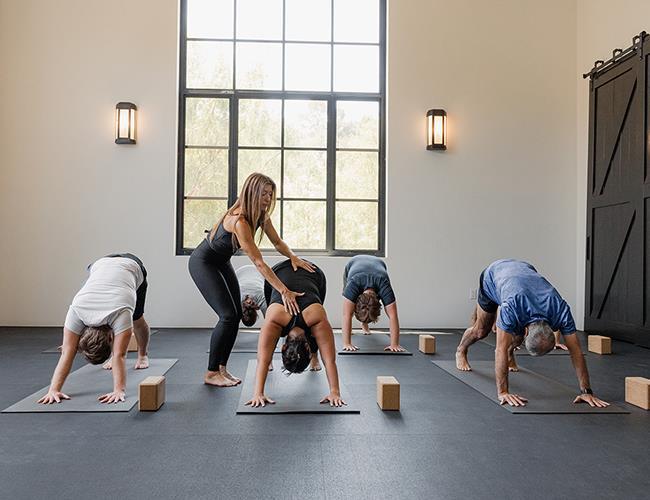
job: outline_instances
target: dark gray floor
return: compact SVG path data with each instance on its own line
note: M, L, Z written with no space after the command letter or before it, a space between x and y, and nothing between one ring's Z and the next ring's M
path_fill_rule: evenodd
M650 413L628 405L630 415L512 415L433 365L430 359L452 359L459 336L436 336L438 354L431 356L417 352L417 335L403 337L403 344L415 353L413 357L339 357L340 375L361 409L361 415L235 415L241 389L220 389L204 386L201 382L207 359L208 330L161 330L152 340L152 356L179 358L178 362L167 374L167 401L159 412L108 414L0 414L0 497L13 499L52 498L332 498L460 499L481 498L517 499L526 498L644 498L650 489L650 477L647 473ZM58 341L59 329L4 329L0 329L0 407L4 408L47 384L58 357L41 355L42 350ZM650 376L650 350L614 341L614 355L587 357L594 388L599 396L616 402L624 398L624 376ZM567 356L519 359L520 365L569 385L576 381ZM401 382L401 412L381 412L375 403L375 376L392 374ZM232 354L230 366L232 372L241 376L253 354ZM470 352L470 359L491 359L494 349L479 342Z

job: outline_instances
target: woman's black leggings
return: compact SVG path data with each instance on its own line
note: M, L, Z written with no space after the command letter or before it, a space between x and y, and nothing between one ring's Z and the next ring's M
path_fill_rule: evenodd
M189 260L189 271L192 278L205 299L219 317L219 321L214 328L211 337L208 370L213 371L218 371L220 365L226 365L235 342L242 313L239 284L236 275L229 258L225 260L210 248L208 243L205 239L194 251Z

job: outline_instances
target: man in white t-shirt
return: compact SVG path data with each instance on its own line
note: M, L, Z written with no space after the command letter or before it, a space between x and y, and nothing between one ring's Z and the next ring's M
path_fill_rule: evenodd
M143 316L147 286L146 271L140 259L131 254L113 254L96 261L88 267L89 277L79 292L75 295L65 320L62 353L54 373L48 393L37 402L45 404L58 403L70 397L60 391L71 369L77 350L92 364L102 364L112 356L113 379L114 383L113 391L100 396L99 401L103 403L117 403L125 400L126 374L126 356L131 334L134 333L138 344L138 358L134 369L146 369L149 365L147 354L149 338L149 328Z
M267 307L264 295L264 278L254 265L246 265L236 269L236 275L240 286L240 290L242 305L242 323L248 327L253 326L256 322L258 318L257 310L261 310L263 316L265 316Z

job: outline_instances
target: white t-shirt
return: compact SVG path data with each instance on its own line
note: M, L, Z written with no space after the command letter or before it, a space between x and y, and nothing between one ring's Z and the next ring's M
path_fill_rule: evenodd
M236 270L236 274L240 287L241 300L243 301L246 296L250 296L260 309L265 317L267 306L264 295L264 278L254 265L245 265Z
M109 325L116 335L133 327L133 315L136 303L136 291L144 281L143 273L138 263L129 258L115 257L105 257L98 260L90 266L88 279L79 292L75 295L65 320L65 327L75 333L79 335L86 326L96 326Z

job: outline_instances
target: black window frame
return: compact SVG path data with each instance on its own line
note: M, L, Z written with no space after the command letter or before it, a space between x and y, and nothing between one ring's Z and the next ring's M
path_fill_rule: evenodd
M273 99L282 101L281 147L245 147L241 149L279 149L281 153L281 177L279 184L284 182L284 150L323 150L323 148L293 148L284 146L284 100L290 99L327 101L327 178L326 207L326 249L291 249L304 255L325 256L352 256L360 254L385 256L386 216L386 24L387 0L379 0L379 93L334 92L332 84L330 92L314 91L299 91L239 90L235 89L236 75L236 54L233 54L233 90L186 89L187 40L187 0L180 0L179 73L178 110L176 229L175 251L177 256L190 255L194 248L184 247L184 191L185 169L185 104L187 98L200 97L229 99L228 190L227 207L231 206L237 198L238 176L237 165L238 145L238 103L240 99ZM335 199L336 181L336 151L346 151L346 148L336 148L336 105L338 101L370 101L379 103L378 186L378 199ZM336 201L371 201L378 204L378 249L336 250L335 246L336 216ZM192 38L188 41L233 41L233 52L237 51L235 42L248 41L282 43L283 51L282 87L284 88L285 78L284 64L286 40L283 32L283 40L249 40L236 38L236 26L237 0L234 0L234 26L233 39ZM371 43L333 42L334 20L334 0L331 3L332 16L331 21L332 36L330 42L317 42L290 40L290 43L313 43L330 45L332 54L336 45L377 45ZM284 201L324 201L318 198L286 198L283 191L279 189ZM283 31L286 24L286 2L283 0ZM278 254L274 249L261 249L263 254ZM283 236L283 218L281 213L279 234ZM225 199L222 197L199 197L191 199ZM330 70L330 77L333 81L334 66ZM351 151L364 151L354 147ZM278 203L276 210L282 209Z

